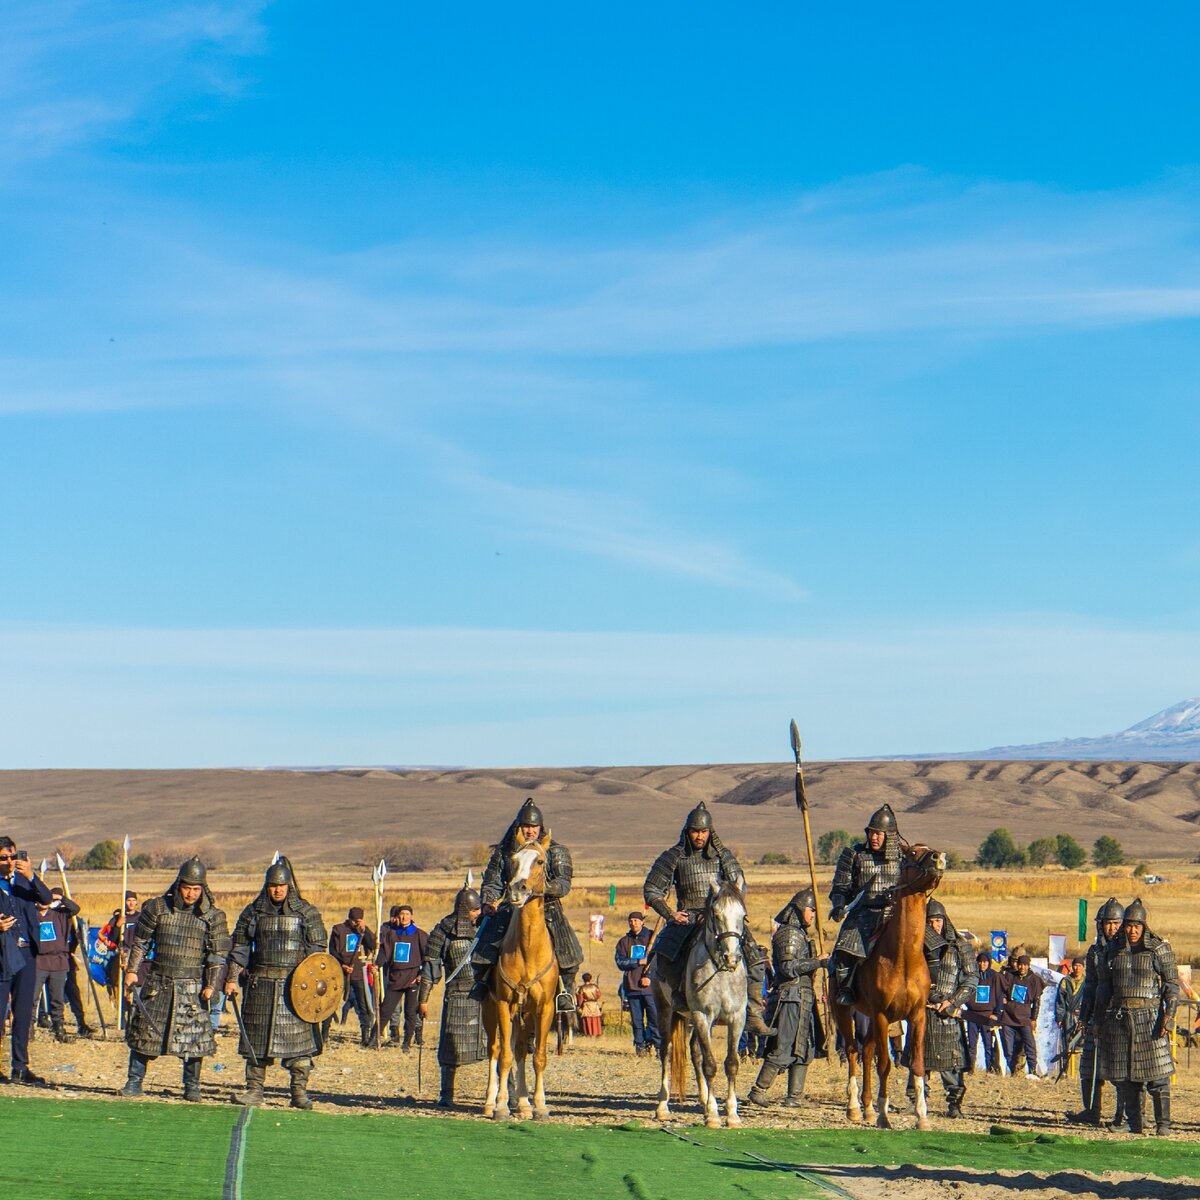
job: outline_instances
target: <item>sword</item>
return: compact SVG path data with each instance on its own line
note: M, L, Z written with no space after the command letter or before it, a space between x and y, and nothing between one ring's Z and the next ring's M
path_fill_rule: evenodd
M232 1009L243 1043L246 1047L251 1064L256 1068L260 1066L242 1018L240 1007L235 994L227 994L227 1002Z
M141 987L136 990L131 989L129 994L131 1003L150 1027L152 1033L162 1041L166 1040L164 1034L150 1015L141 997Z

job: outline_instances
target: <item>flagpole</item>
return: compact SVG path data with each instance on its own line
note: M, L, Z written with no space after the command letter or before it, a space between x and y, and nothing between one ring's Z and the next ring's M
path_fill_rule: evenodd
M86 923L81 915L76 915L75 920L77 938L85 972L97 1017L101 1027L102 1039L107 1041L107 1026L101 1006L95 980L92 976L90 966ZM64 895L68 900L73 899L66 873L66 862L61 853L56 851L56 862L62 884Z
M117 947L119 980L118 993L118 1032L124 1029L125 964L124 949L126 942L126 929L127 911L126 896L128 889L129 852L131 844L129 835L126 834L123 841L122 868L122 885L120 901L121 918L120 923L120 942Z

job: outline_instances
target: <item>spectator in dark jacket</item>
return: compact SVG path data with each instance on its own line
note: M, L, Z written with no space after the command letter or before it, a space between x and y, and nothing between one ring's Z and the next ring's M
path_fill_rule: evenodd
M346 921L334 926L330 933L329 952L341 964L346 984L346 1001L342 1013L343 1022L348 1007L353 1006L359 1021L362 1046L369 1043L373 1029L372 1004L368 995L364 964L373 958L377 948L376 936L366 924L364 911L360 906L349 909Z
M647 955L653 938L652 932L644 928L644 914L638 910L628 914L629 930L618 942L615 949L615 963L624 974L622 987L629 1007L635 1053L639 1056L658 1052L659 1045L656 1008L649 980Z
M412 907L398 904L390 910L390 918L380 932L377 962L382 969L386 987L385 995L380 1014L380 1023L389 1023L403 1001L404 1027L403 1051L408 1052L413 1042L422 1045L422 1035L419 1023L419 987L428 934L414 924ZM396 1041L394 1030L390 1041Z
M1006 1058L1010 1073L1015 1073L1019 1053L1023 1050L1026 1062L1026 1078L1035 1081L1040 1079L1037 1067L1037 1050L1034 1032L1044 985L1041 979L1030 971L1031 962L1028 955L1021 955L1016 961L1015 970L1002 972L999 985L1002 1002L1000 1018Z
M1001 1003L999 983L999 974L993 967L990 955L984 951L977 956L978 974L974 994L966 1005L966 1013L968 1048L968 1065L973 1069L977 1056L977 1047L980 1037L983 1041L986 1069L990 1072L999 1072L996 1032L999 1027Z
M53 888L51 904L38 904L38 921L34 931L36 978L36 995L46 990L51 1026L55 1040L70 1043L75 1037L67 1033L64 1020L64 999L70 961L70 932L72 919L80 910L78 904L64 897L61 889Z
M11 838L0 836L0 1013L11 1004L11 1034L12 1082L44 1086L46 1081L29 1070L28 1048L37 995L34 944L38 918L37 903L49 904L52 900L50 890L35 874L26 854L18 851Z

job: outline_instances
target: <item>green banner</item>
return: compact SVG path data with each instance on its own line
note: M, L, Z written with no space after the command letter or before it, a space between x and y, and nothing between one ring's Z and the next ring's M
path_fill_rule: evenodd
M616 885L610 885L609 894L609 907L614 909L616 901Z
M1086 943L1088 932L1087 918L1088 914L1088 903L1086 899L1080 899L1078 903L1078 941L1082 944Z

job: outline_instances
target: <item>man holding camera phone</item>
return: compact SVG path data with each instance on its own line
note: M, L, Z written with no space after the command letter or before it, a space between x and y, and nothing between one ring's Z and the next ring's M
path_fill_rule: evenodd
M37 991L34 945L38 915L37 904L51 905L53 898L49 888L35 875L26 851L18 850L12 838L0 837L0 1012L11 999L11 1082L45 1086L46 1081L29 1070L28 1049Z

